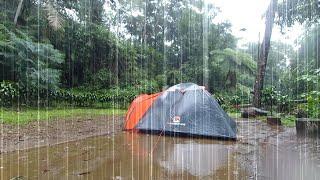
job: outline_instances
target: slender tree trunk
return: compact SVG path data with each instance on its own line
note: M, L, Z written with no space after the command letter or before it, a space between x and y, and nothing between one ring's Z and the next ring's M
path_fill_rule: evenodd
M257 65L258 69L256 76L256 78L254 88L254 94L253 105L256 107L261 107L261 98L262 94L261 92L263 88L265 74L267 61L269 51L270 47L270 41L272 33L272 31L274 23L275 13L277 5L277 0L271 0L271 1L266 13L266 21L265 32L263 41L260 46L260 52L259 52Z
M17 21L19 16L21 12L23 1L24 0L20 0L20 1L17 8L14 19L14 24L17 25Z
M204 8L203 6L204 13L202 21L203 25L203 38L202 36L203 44L203 87L204 85L206 89L209 89L209 80L208 59L209 59L208 54L208 23L209 25L208 15L207 15L209 10L208 9L208 5L205 0L204 3Z

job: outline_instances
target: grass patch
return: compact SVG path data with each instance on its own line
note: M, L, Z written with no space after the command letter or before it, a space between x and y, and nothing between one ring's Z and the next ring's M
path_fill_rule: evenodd
M228 115L232 118L240 118L241 117L241 113L239 112L228 112Z
M287 116L281 118L281 121L284 126L291 127L295 127L295 125L296 117L291 115L287 115Z
M283 126L290 127L295 127L295 125L296 117L291 115L285 115L287 116L279 115L275 115L272 117L281 117L281 123ZM267 122L267 116L257 116L256 119L259 120L266 122Z
M266 122L267 120L267 116L256 116L254 119Z
M117 109L103 109L81 108L71 108L67 107L69 108L49 109L42 108L40 109L26 109L18 111L10 109L1 108L0 121L0 122L10 124L26 124L33 121L38 121L57 119L61 118L80 117L87 117L89 118L97 116L110 115L122 115L126 112L125 110Z

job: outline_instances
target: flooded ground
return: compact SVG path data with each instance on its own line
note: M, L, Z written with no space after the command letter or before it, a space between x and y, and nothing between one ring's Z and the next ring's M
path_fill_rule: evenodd
M81 140L56 145L1 154L0 165L0 179L18 178L23 179L320 179L320 146L318 138L311 138L297 137L294 128L271 127L260 121L242 119L237 121L239 141L223 141L208 139L183 138L132 133L119 131L114 134L88 138Z

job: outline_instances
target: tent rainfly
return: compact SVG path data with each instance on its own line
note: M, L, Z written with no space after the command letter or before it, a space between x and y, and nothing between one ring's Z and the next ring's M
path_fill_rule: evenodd
M204 87L191 83L183 83L171 87L163 92L149 95L143 94L137 97L131 104L126 115L124 129L127 130L137 130L140 132L174 135L205 137L228 139L236 139L236 124L234 120L229 117L212 96Z

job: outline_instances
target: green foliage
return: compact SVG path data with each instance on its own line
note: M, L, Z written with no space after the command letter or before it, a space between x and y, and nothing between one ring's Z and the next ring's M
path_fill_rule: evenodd
M287 26L291 27L293 25L297 22L302 24L306 22L306 23L310 24L319 22L320 14L320 2L317 0L310 0L306 1L296 0L284 0L279 3L278 10L278 19L277 21L282 27Z
M226 103L225 98L222 94L218 93L215 93L213 96L217 101L219 105L225 104Z
M277 108L279 112L289 112L291 109L293 105L292 106L292 101L290 97L288 96L290 95L286 95L280 94L277 98L277 104L278 108Z
M309 73L311 74L302 75L302 76L298 78L298 82L302 83L306 85L306 90L309 90L306 92L301 94L301 98L306 99L308 103L300 106L301 109L299 109L305 113L300 113L306 115L309 117L314 118L320 118L320 110L319 112L320 106L320 91L319 87L320 79L319 74L320 76L320 69L314 69L316 70L311 70Z
M281 118L281 122L284 126L293 127L295 126L296 117L292 115L286 115L285 117Z
M238 51L228 48L227 48L223 50L216 50L211 52L210 54L213 55L214 60L215 58L215 63L217 63L221 65L225 70L232 69L238 69L250 74L252 74L255 72L256 68L256 62L252 60L251 56L249 54Z
M307 111L310 117L315 118L320 118L320 91L314 91L310 92L307 98Z
M17 99L18 95L17 87L16 83L9 82L3 81L0 84L0 105L3 106L10 106L14 103L12 102Z
M222 50L215 50L210 52L210 72L211 76L210 77L211 81L219 81L215 83L215 87L219 82L220 88L236 88L236 86L241 80L245 85L249 86L253 84L253 79L247 78L245 79L250 81L244 81L243 78L244 75L251 76L253 75L256 69L256 64L249 55L249 54L238 51L228 48Z
M276 105L277 101L277 97L280 96L280 92L276 91L275 88L275 87L269 87L265 88L262 92L263 95L262 100L263 103L270 106L275 105Z
M1 115L0 118L0 122L6 123L14 125L23 125L33 121L47 121L59 119L69 120L79 117L92 118L96 117L101 116L123 115L126 111L121 109L109 109L87 108L83 108L63 107L51 109L47 107L47 108L34 109L30 108L23 109L18 111L17 110L2 108L0 110Z
M253 91L249 88L240 84L238 84L235 89L231 91L227 91L214 93L214 96L222 107L229 112L238 112L239 110L239 105L248 104L251 102L251 96L250 92Z
M108 89L102 89L89 92L86 88L80 89L62 90L55 92L50 95L52 95L51 99L53 99L61 104L65 103L74 105L75 106L93 106L97 103L102 103L106 107L127 107L132 101L135 97L142 93L148 93L146 94L152 93L158 91L156 86L154 83L146 81L146 84L142 85L137 85L137 87L130 86L126 87L115 87Z
M113 89L105 90L93 91L89 92L81 90L73 89L75 90L61 90L56 92L52 92L50 95L50 99L54 100L55 101L59 104L69 104L74 106L83 107L90 107L94 106L98 103L102 103L102 106L107 107L125 107L133 100L136 95L135 92L128 89L112 88Z
M18 0L5 3L9 10L2 9L0 16L1 21L0 32L0 67L6 71L1 76L0 80L9 80L18 84L16 88L20 103L28 106L41 105L53 106L60 103L77 106L94 106L98 103L108 106L124 106L130 103L134 97L141 93L150 93L159 92L162 88L182 82L194 82L203 86L204 78L204 69L208 68L209 82L208 90L212 92L222 92L221 99L224 105L232 108L238 105L250 102L256 64L250 54L236 49L236 39L231 32L231 24L227 22L214 23L213 19L218 15L219 9L201 0L191 1L180 1L176 0L158 3L151 2L125 0L117 3L110 3L109 13L103 10L105 0L79 1L50 1L49 8L47 2L26 1L16 27L9 20L13 18ZM55 13L64 19L63 23L59 23L60 29L55 29L53 25ZM205 67L203 61L208 55L209 67ZM138 16L126 12L139 11ZM198 13L207 7L208 13ZM204 19L208 19L208 23L204 24ZM32 12L37 9L38 15ZM204 54L206 46L208 54ZM15 95L13 103L18 99ZM203 32L207 25L207 31Z
M241 98L239 96L235 95L233 96L231 96L230 101L231 104L236 105L241 103Z
M291 105L291 101L288 95L283 95L281 91L277 91L275 87L271 86L266 88L262 91L262 103L267 106L271 107L270 108L271 114L273 111L273 107L276 106L277 106L277 110L280 112L289 112Z
M170 86L182 82L193 82L202 85L204 76L203 69L205 68L202 62L203 56L203 38L207 37L208 45L208 52L215 50L229 48L235 48L236 40L231 33L231 27L230 23L223 22L215 25L212 21L219 11L216 7L209 5L209 13L205 15L197 11L197 9L201 10L204 6L204 1L180 1L176 0L158 3L153 2L135 1L135 7L145 7L138 10L142 13L138 15L131 15L125 11L132 11L131 1L124 0L119 6L114 8L118 18L122 17L128 33L124 31L126 37L129 33L135 45L142 45L143 52L138 52L139 56L136 63L141 66L140 72L147 68L148 79L155 79L161 87L168 85ZM210 91L214 91L214 87L224 88L210 80L209 83L213 85L208 87ZM203 30L204 26L203 21L204 18L208 18L208 31L204 33ZM149 48L156 50L149 56L150 51ZM158 15L164 13L163 9L167 9L164 15ZM219 72L213 72L217 77ZM116 10L120 5L121 11ZM115 27L119 21L115 21ZM151 57L143 59L139 57ZM162 56L157 55L156 51Z
M312 118L320 118L320 110L319 112L320 106L320 91L310 91L310 92L302 94L301 97L307 99L307 103L302 105L300 105L299 111L303 111L302 112L298 112L302 115L305 116Z
M251 92L252 92L252 88L250 88L246 86L239 83L238 83L236 87L236 90L231 92L232 93L239 97L240 99L240 100L239 104L248 104L252 101L252 97Z
M297 78L298 82L301 83L307 87L305 88L309 91L315 91L319 90L320 76L319 78L320 73L320 69L316 69L314 70L309 70L308 74L306 74L302 75Z
M16 81L22 86L31 86L35 87L39 89L57 89L59 84L60 72L58 69L59 65L63 62L63 55L50 44L38 43L31 40L28 35L18 30L12 31L8 29L2 24L0 24L0 31L2 35L0 37L0 64L4 70L4 77L1 79Z
M247 104L250 103L251 99L250 101L251 96L249 91L246 93L243 88L239 87L237 87L237 89L233 91L229 92L226 92L214 93L214 97L222 107L225 111L234 113L239 112L240 108L239 109L239 105Z
M93 80L97 85L100 88L109 88L112 83L113 85L116 81L111 71L108 69L102 68L104 69L99 70L97 73L93 75Z
M67 89L51 90L40 90L36 88L26 88L22 86L18 86L16 83L8 82L3 81L0 85L0 98L1 106L8 107L15 105L26 106L46 106L51 107L58 106L62 104L67 106L86 107L93 107L97 106L108 107L119 107L124 108L128 106L132 101L135 97L142 93L146 93L147 94L157 92L159 91L157 84L153 81L143 81L135 87L134 86L120 87L115 87L108 89L91 90L84 88Z

